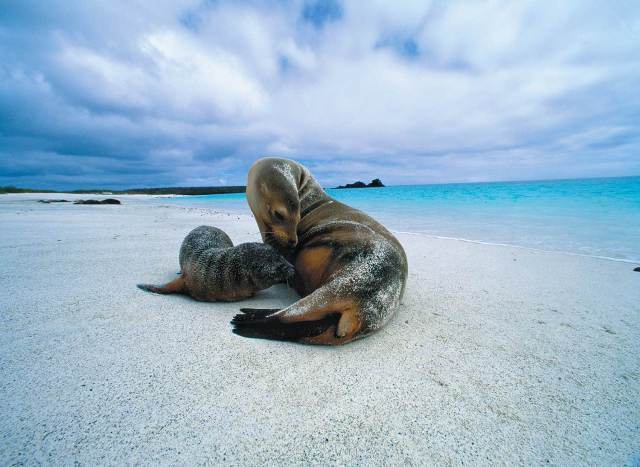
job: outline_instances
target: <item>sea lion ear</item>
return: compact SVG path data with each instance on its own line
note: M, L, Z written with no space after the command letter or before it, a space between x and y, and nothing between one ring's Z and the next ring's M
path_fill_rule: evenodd
M260 192L264 195L268 194L269 192L268 186L267 186L266 182L261 182L259 188Z

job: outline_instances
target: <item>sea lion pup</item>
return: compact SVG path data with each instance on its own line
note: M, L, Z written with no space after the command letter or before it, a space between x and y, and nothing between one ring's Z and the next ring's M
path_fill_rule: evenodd
M296 272L293 286L304 298L281 310L245 309L232 320L233 332L242 336L297 341L306 343L333 345L346 343L369 334L383 327L394 312L404 292L408 272L406 255L400 243L386 228L364 213L335 200L326 194L307 168L294 161L274 158L263 158L254 163L248 175L247 199L265 242L274 246L294 264Z
M293 278L294 268L272 247L263 243L245 243L235 246L225 232L217 228L209 226L200 226L191 231L183 241L179 255L181 272L178 278L162 286L138 284L139 289L162 294L179 293L189 295L196 300L207 301L235 301L251 297L258 291Z

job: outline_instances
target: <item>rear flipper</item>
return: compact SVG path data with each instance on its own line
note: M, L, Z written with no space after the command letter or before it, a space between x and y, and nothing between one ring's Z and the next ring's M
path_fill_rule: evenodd
M265 318L269 315L274 314L282 309L272 309L250 308L242 308L239 310L243 313L237 315L233 318L232 323L247 321L263 318Z
M142 284L137 284L137 287L143 290L148 291L154 293L162 294L166 294L185 293L185 283L183 275L170 282L164 285Z
M235 316L231 323L234 325L233 333L245 337L299 342L307 338L319 336L331 328L336 326L340 317L338 313L329 314L320 320L310 321L304 321L289 323L284 323L276 319L268 319L268 315L278 311L279 310L249 309L242 309L243 313Z
M231 323L234 327L233 333L247 337L304 342L314 344L334 345L346 343L356 338L363 324L359 312L357 304L353 299L336 297L329 288L321 288L288 307L281 310L267 309L241 309L242 313L235 316Z

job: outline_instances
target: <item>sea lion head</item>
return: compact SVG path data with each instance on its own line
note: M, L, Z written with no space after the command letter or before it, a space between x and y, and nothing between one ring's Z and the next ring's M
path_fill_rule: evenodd
M278 283L290 283L295 275L295 271L294 266L285 259L275 248L268 244L262 243L245 243L234 247L239 252L239 256L247 271L252 277L252 282L260 289L267 288Z
M270 158L264 158L257 161L249 171L247 187L247 199L259 227L264 242L272 245L281 251L293 249L298 244L297 229L300 218L300 204L298 192L298 181L300 177L300 168L295 162L284 159Z

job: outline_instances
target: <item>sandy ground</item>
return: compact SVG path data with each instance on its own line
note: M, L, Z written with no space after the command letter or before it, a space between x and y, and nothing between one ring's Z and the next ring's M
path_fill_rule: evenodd
M231 333L230 321L240 304L198 303L186 297L153 295L136 289L137 282L160 282L176 277L178 248L186 232L201 224L215 225L227 231L235 242L259 240L252 218L204 210L161 206L145 197L122 197L124 206L41 205L32 200L60 195L0 196L0 464L224 463L229 464L543 464L640 464L640 273L632 271L634 265L581 257L399 234L411 264L406 297L394 320L380 333L340 348L324 348L242 338ZM259 307L281 307L297 299L294 293L279 285L242 304Z

